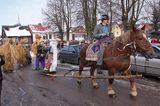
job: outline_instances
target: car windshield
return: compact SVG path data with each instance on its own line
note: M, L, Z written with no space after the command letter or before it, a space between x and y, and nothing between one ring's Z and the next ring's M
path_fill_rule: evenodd
M80 52L80 46L73 46L76 51L79 52Z

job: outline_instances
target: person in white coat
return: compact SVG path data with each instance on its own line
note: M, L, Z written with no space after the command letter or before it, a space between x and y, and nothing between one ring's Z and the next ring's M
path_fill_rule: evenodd
M58 59L57 61L58 57L58 50L57 46L58 42L56 40L52 40L51 42L50 40L50 46L51 46L50 50L50 54L54 54L52 56L50 70L49 68L49 73L51 73L55 74L57 70L55 69L57 69Z

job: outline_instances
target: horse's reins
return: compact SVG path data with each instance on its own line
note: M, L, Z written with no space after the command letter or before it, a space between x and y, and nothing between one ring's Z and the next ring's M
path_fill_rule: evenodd
M134 49L135 47L135 41L132 42L127 44L125 44L121 42L118 42L124 44L124 47L122 49L118 48L119 51L123 51L126 47L128 47L132 49L130 46L133 44L134 44Z

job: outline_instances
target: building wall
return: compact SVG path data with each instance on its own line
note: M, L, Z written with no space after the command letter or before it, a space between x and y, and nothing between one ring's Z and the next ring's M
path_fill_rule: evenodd
M121 36L124 32L122 28L117 24L115 24L114 26L113 24L112 31L113 35L116 37Z
M25 42L25 44L30 44L28 45L32 44L31 39L31 37L26 37L20 36L22 37L4 37L7 38L13 39L11 40L15 43L16 43L23 39Z
M77 28L78 27L74 28L77 30L72 31L71 29L69 36L69 41L67 41L67 36L65 32L63 36L63 41L68 42L75 40L81 41L84 40L84 39L86 35L85 31L83 27L79 27ZM59 38L60 40L60 34L57 32L47 31L49 30L44 31L32 32L32 30L30 27L30 31L32 34L33 43L36 39L35 40L36 36L35 38L36 34L40 34L41 35L43 40L49 39L53 39L57 38L55 39Z
M75 40L80 41L84 40L85 33L74 33L70 32L69 39L69 41L71 41ZM64 33L63 40L66 41L67 41L67 37Z
M33 43L36 39L36 36L37 34L42 36L42 40L50 40L54 39L58 37L58 33L56 32L46 32L42 33L38 32L34 32L33 34L32 32Z

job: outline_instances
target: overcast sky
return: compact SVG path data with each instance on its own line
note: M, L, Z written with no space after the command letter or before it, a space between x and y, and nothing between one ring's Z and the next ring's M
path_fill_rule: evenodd
M0 28L3 25L12 25L17 23L18 21L18 17L19 15L20 23L23 25L34 24L41 23L43 21L42 8L45 8L47 0L0 0Z

